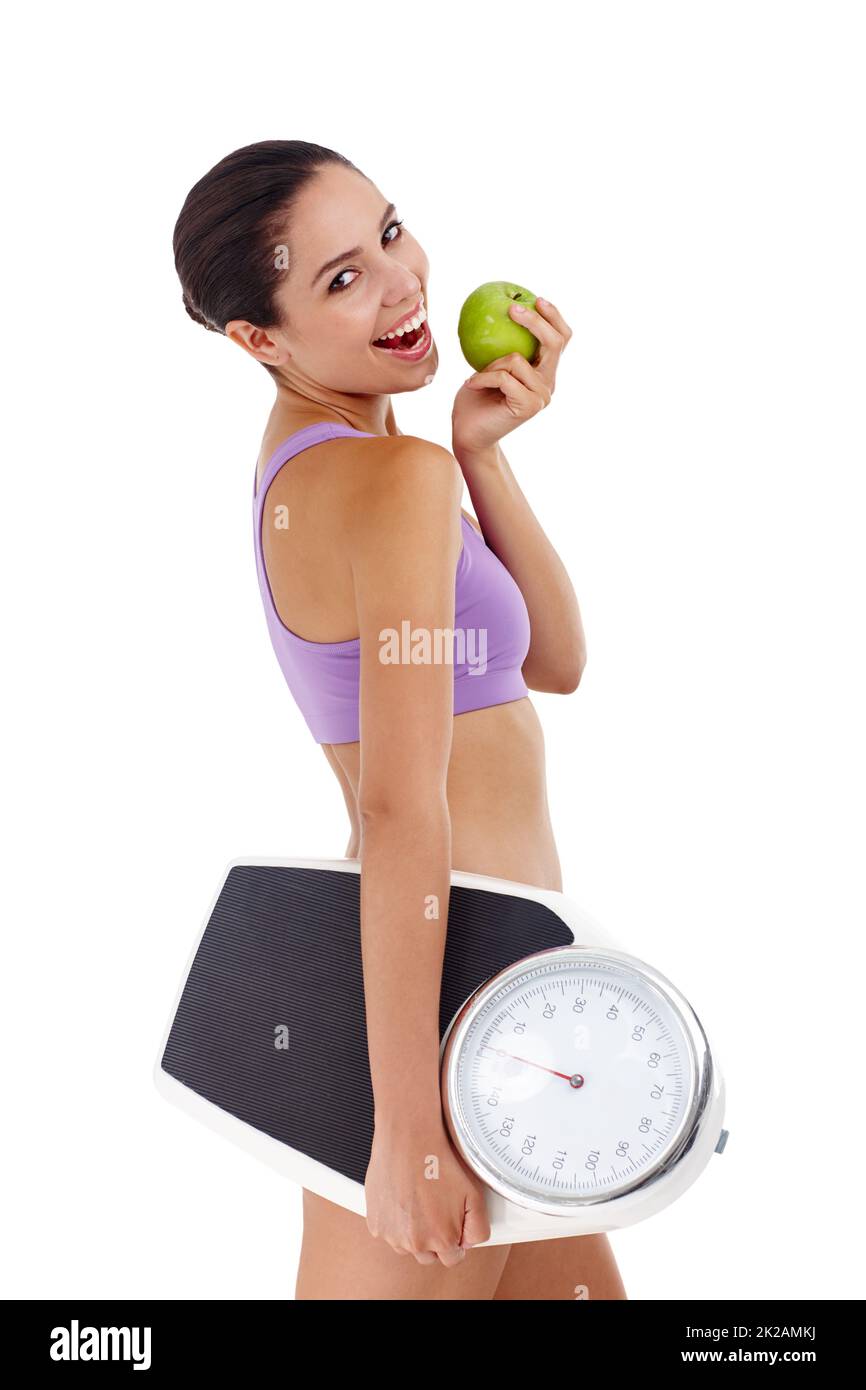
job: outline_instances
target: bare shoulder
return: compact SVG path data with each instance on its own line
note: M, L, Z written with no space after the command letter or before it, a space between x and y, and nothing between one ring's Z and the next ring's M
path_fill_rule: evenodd
M386 475L389 482L394 482L400 474L416 475L427 470L435 474L440 486L450 480L453 486L463 478L456 460L450 451L432 441L416 436L402 434L395 436L377 436L365 441L366 448L359 451L357 457L359 485L377 487Z
M356 505L378 495L380 489L387 495L399 497L401 488L415 497L423 496L421 489L431 488L435 492L441 492L459 501L463 488L462 473L453 454L442 446L420 437L401 435L375 438L364 442L371 446L361 458L358 473L358 490L351 499L349 510L358 523L363 514ZM461 508L461 513L478 535L483 537L478 520ZM384 469L380 466L385 460L389 466Z
M415 521L426 526L443 520L458 510L463 484L461 471L452 453L436 443L412 435L399 435L365 441L366 448L358 451L353 461L352 484L347 490L346 529L351 533L381 529L399 520L401 530Z

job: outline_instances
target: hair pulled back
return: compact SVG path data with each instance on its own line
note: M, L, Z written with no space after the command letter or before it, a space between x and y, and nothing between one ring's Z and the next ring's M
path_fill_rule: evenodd
M265 329L281 323L274 295L285 273L275 251L285 241L287 224L298 195L320 169L332 163L360 172L348 158L324 146L297 140L259 142L238 149L221 159L189 190L173 231L174 263L182 286L182 301L188 315L207 329L222 333L232 319L243 319Z

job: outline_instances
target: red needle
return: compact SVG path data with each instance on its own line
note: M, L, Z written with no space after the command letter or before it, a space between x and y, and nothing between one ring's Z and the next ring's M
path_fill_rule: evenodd
M531 1059L524 1058L507 1052L503 1049L499 1048L494 1048L490 1045L484 1044L486 1048L501 1056L509 1057L548 1072L553 1075L557 1076L572 1082L573 1078L573 1074L567 1074L545 1066L536 1062Z

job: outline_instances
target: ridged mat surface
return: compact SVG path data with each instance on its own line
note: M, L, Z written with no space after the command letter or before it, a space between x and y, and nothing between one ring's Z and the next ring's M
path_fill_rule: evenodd
M363 1185L373 1137L373 1096L368 1059L360 937L360 875L354 872L253 865L232 868L209 920L184 987L161 1062L165 1072L241 1120ZM493 974L525 955L572 941L572 933L553 911L532 899L452 885L441 991L440 1038L467 997ZM288 1035L288 1048L276 1048L277 1029ZM413 1080L406 1075L407 1096Z

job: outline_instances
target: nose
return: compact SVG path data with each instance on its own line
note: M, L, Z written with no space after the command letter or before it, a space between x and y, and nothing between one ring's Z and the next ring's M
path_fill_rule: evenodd
M404 267L393 267L393 278L390 284L390 293L387 298L387 307L405 307L407 311L417 303L422 290L422 283L419 277L413 272Z

